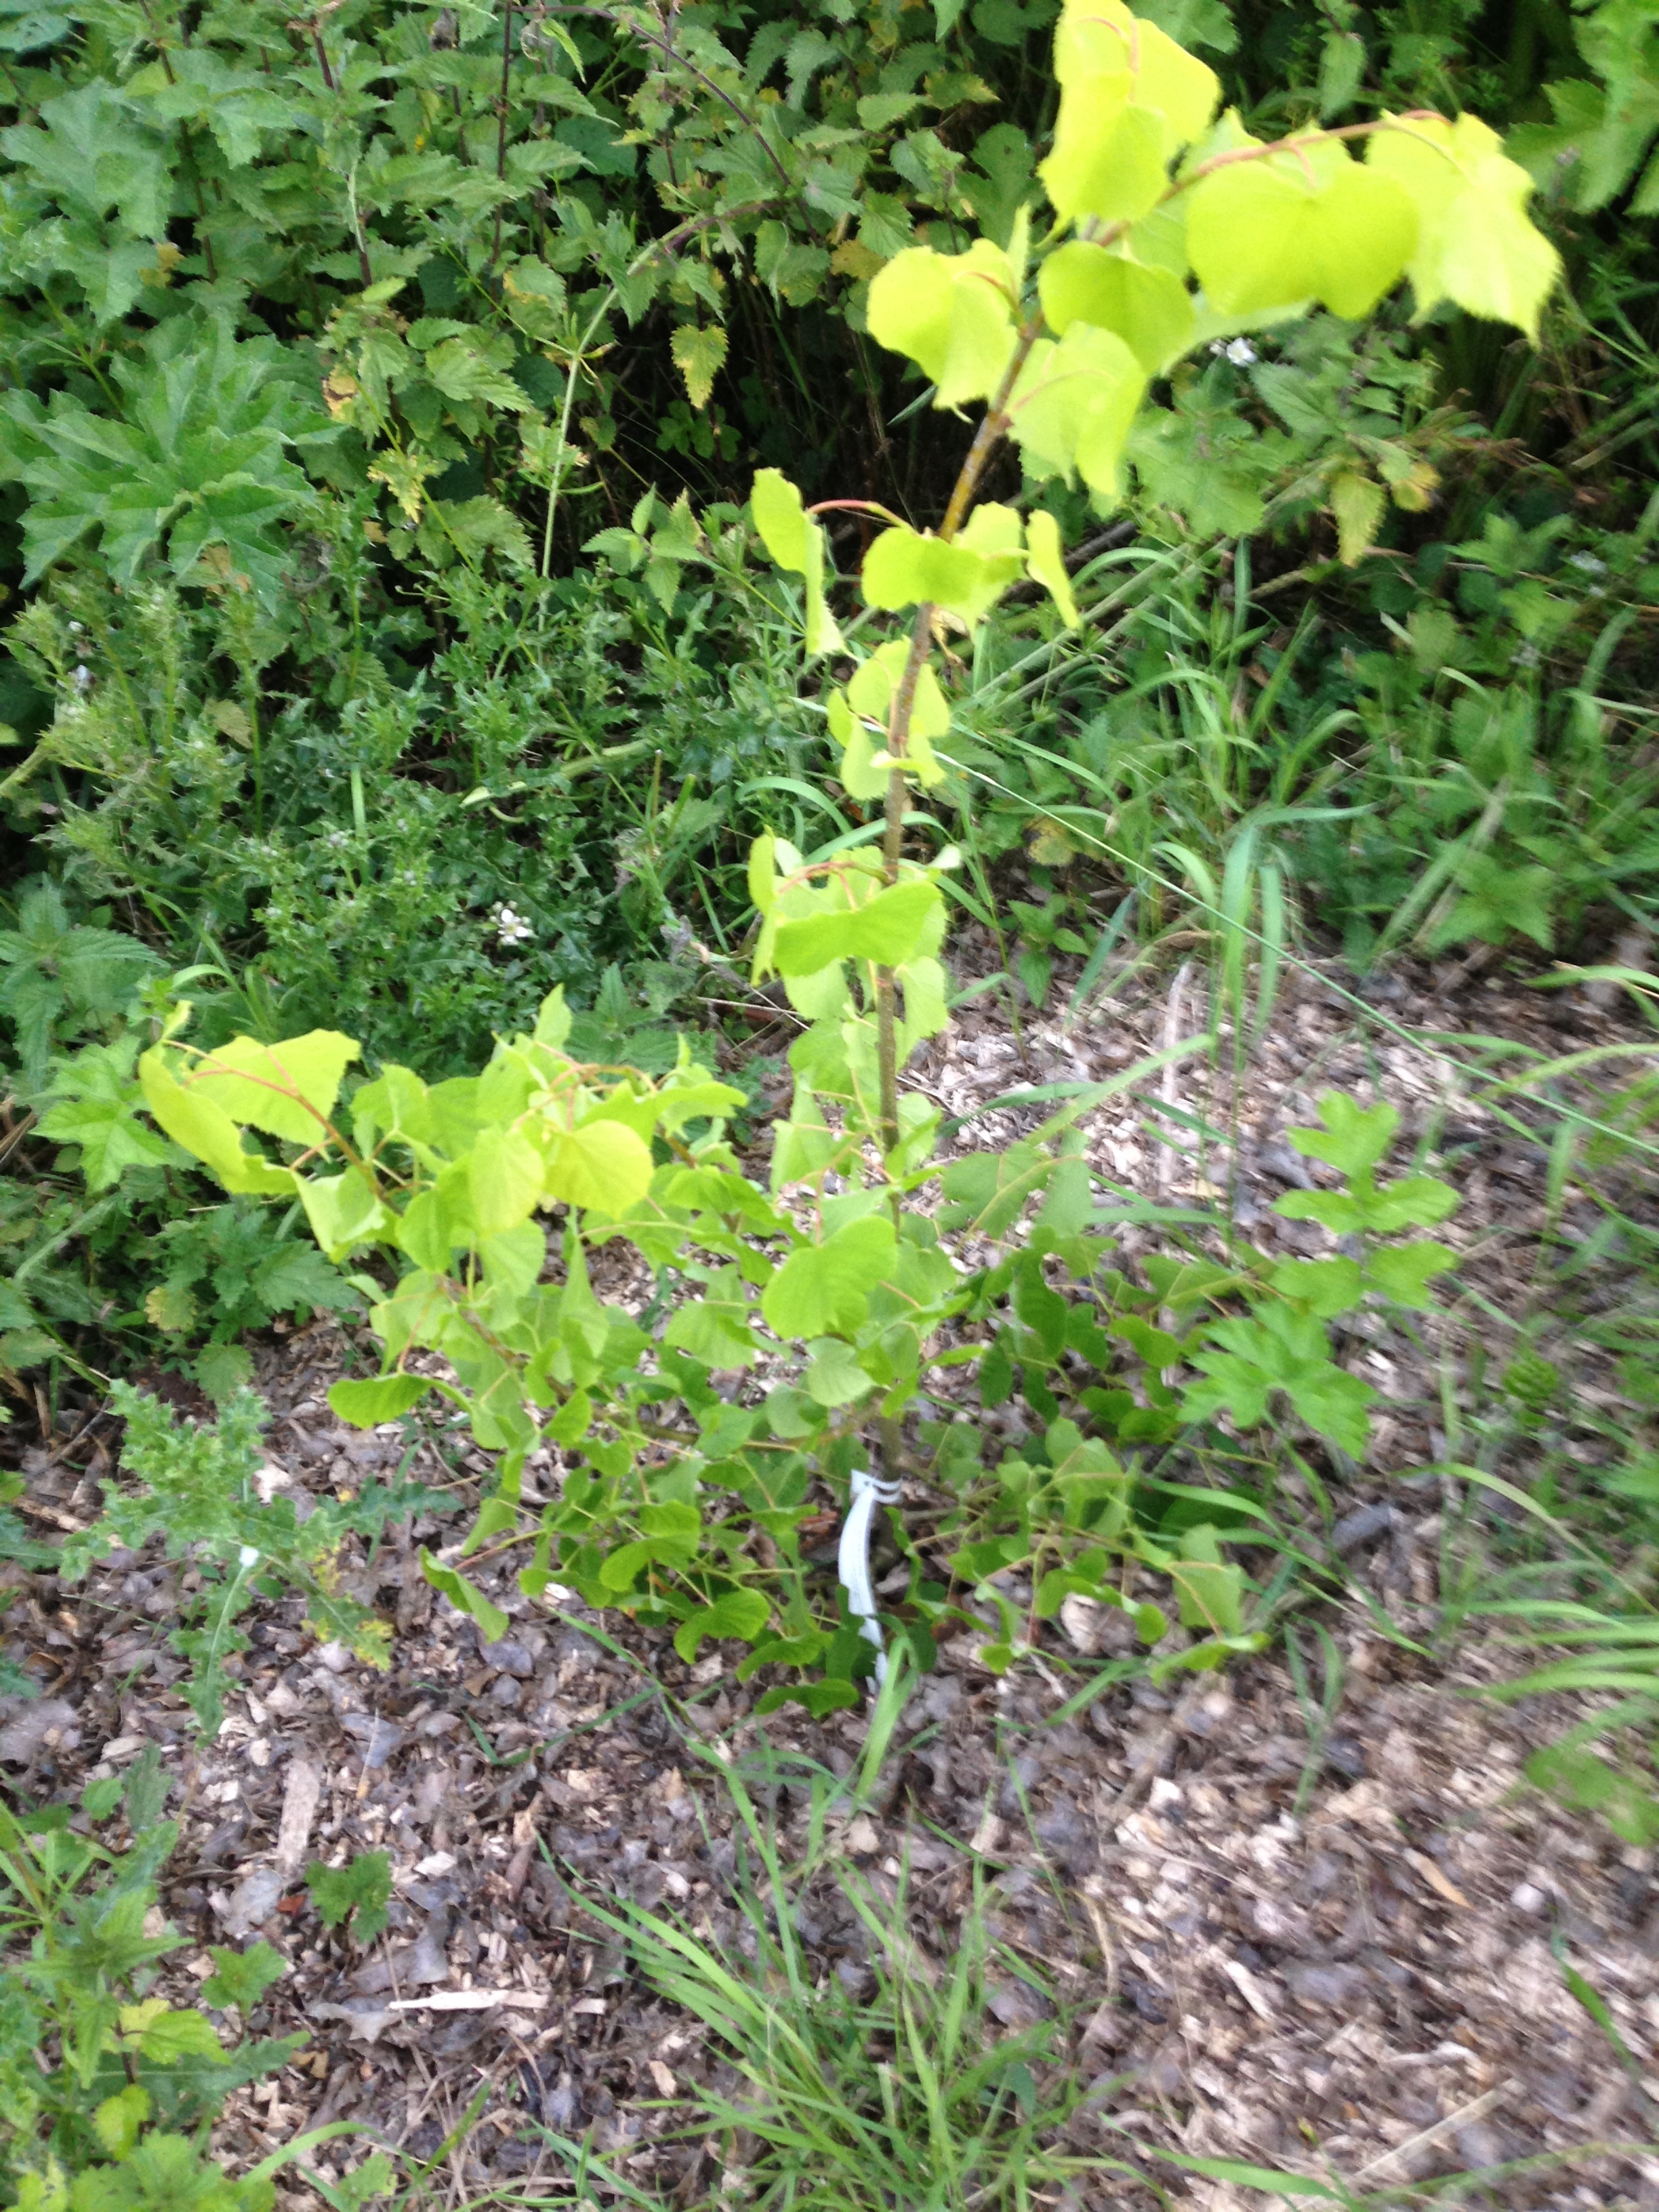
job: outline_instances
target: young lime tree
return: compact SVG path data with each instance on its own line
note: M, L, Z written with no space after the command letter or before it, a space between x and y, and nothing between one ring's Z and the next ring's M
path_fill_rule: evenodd
M434 1085L392 1066L341 1102L356 1044L331 1032L197 1052L175 1028L140 1063L154 1118L233 1190L299 1202L331 1259L360 1262L386 1371L335 1386L335 1410L363 1425L398 1419L431 1392L452 1401L496 1464L495 1486L461 1552L526 1544L525 1592L559 1587L672 1628L686 1659L708 1638L748 1642L739 1674L771 1664L815 1679L766 1691L822 1711L855 1702L878 1634L865 1550L874 1507L915 1467L946 1492L951 1572L1002 1620L987 1663L1007 1665L1031 1639L994 1577L1027 1576L1034 1618L1078 1594L1126 1607L1148 1644L1168 1626L1122 1568L1164 1574L1193 1641L1170 1663L1212 1665L1250 1639L1215 1529L1188 1512L1167 1539L1138 1519L1131 1441L1159 1446L1222 1410L1241 1429L1283 1417L1348 1454L1364 1450L1369 1391L1328 1360L1324 1322L1368 1297L1418 1306L1452 1255L1430 1243L1305 1271L1170 1263L1069 1304L1043 1279L1044 1255L1089 1277L1098 1256L1073 1104L1048 1127L998 1156L934 1163L937 1109L900 1079L909 1055L947 1023L943 876L954 860L912 808L945 778L951 635L971 635L1014 582L1033 579L1078 623L1054 514L976 499L990 459L1012 439L1030 484L1081 483L1102 512L1118 500L1123 444L1150 384L1194 349L1322 305L1358 319L1407 277L1419 317L1446 301L1534 333L1557 261L1525 214L1529 182L1478 120L1417 112L1261 144L1224 115L1212 71L1119 0L1070 0L1055 33L1059 120L1042 175L1053 220L1020 214L1007 241L901 252L871 283L870 331L921 369L939 409L984 408L936 531L885 514L860 570L866 605L910 624L854 661L830 611L823 526L779 473L756 478L752 516L772 559L799 579L807 656L854 663L827 701L843 788L883 813L874 839L809 858L769 835L751 852L757 975L779 974L805 1024L790 1052L796 1089L763 1187L748 1176L726 1128L740 1095L689 1057L662 1079L574 1060L556 992L531 1035L502 1040L480 1074ZM1310 1138L1353 1182L1345 1205L1380 1236L1441 1218L1450 1192L1370 1182L1393 1125L1336 1103L1341 1137ZM932 1362L979 1363L981 1401L1006 1398L1017 1365L1036 1428L988 1476L973 1425L908 1422ZM910 1575L889 1614L923 1659L952 1596L910 1547ZM588 1256L616 1239L647 1263L649 1302L605 1305ZM838 1597L811 1569L811 1538L825 1497L851 1500ZM451 1557L422 1559L427 1576L495 1637L506 1620ZM940 1240L955 1230L1016 1245L997 1268L966 1274ZM1376 533L1388 492L1356 477L1345 491L1344 538ZM558 1453L562 1480L532 1508L525 1476ZM1121 1386L1125 1350L1141 1362L1138 1394ZM929 1212L915 1194L937 1176L945 1203ZM975 1335L1002 1299L1015 1322ZM1166 1377L1183 1365L1200 1377L1181 1397Z
M764 918L756 972L777 972L811 1028L792 1054L803 1098L779 1144L794 1165L833 1163L873 1139L896 1190L925 1158L934 1115L897 1085L906 1052L944 1024L941 872L948 847L925 866L907 862L904 835L912 798L945 778L934 746L951 720L936 660L949 633L972 635L1012 583L1028 578L1047 589L1067 626L1079 623L1054 515L975 499L988 465L1006 440L1016 443L1028 485L1082 483L1101 514L1118 502L1124 445L1150 384L1196 349L1324 307L1360 319L1407 277L1419 321L1443 303L1535 333L1559 260L1526 213L1533 182L1480 120L1419 111L1263 143L1218 109L1219 81L1205 64L1119 0L1066 0L1053 50L1060 99L1052 150L1039 169L1052 216L1040 239L1030 208L1022 208L1006 247L983 236L953 254L919 246L889 260L869 286L870 334L921 368L941 410L986 403L938 529L922 532L866 501L835 501L888 520L865 555L859 580L869 609L914 612L908 636L879 645L828 702L843 787L854 799L885 802L881 859L844 855L818 869L765 837L752 858L754 896ZM823 527L779 472L757 476L750 504L757 530L777 565L803 578L807 657L837 655L843 641L825 601ZM1350 472L1334 489L1345 549L1370 545L1387 511L1388 486ZM841 1111L842 1146L828 1146L818 1102L828 1094ZM1396 477L1405 505L1422 503L1403 448Z

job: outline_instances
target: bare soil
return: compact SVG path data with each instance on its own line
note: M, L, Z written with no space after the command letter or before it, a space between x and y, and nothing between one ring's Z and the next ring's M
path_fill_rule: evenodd
M1510 2206L1659 2206L1659 2148L1645 2152L1659 2087L1659 1896L1653 1857L1528 1787L1521 1762L1580 1715L1561 1699L1500 1707L1481 1693L1522 1665L1473 1618L1455 1629L1441 1583L1445 1559L1514 1535L1425 1464L1448 1456L1439 1367L1464 1361L1480 1326L1468 1307L1412 1344L1353 1334L1344 1352L1387 1396L1372 1466L1346 1481L1332 1541L1352 1577L1350 1597L1316 1613L1341 1656L1341 1695L1328 1724L1311 1722L1279 1657L1248 1659L1224 1675L1114 1684L1056 1723L1111 1651L1108 1623L1072 1605L1044 1662L999 1681L957 1636L909 1704L876 1802L837 1832L844 1856L906 1908L917 1944L942 1959L981 1869L1009 1966L991 2010L1010 2029L1054 2003L1068 2060L1094 2086L1073 2130L1079 2149L1142 2162L1175 2203L1217 2211L1255 2198L1157 2160L1160 2150L1321 2174L1363 2192L1488 2167L1479 2201ZM636 2185L685 2204L720 2179L712 2145L682 2139L673 2102L719 2066L699 2027L645 1987L580 1903L620 1895L734 1942L736 1843L720 1761L744 1773L789 1837L804 1820L809 1765L845 1774L863 1743L865 1716L756 1715L720 1654L687 1668L663 1637L519 1595L507 1557L480 1569L512 1626L492 1647L421 1579L415 1546L456 1544L467 1522L465 1481L452 1519L428 1519L343 1562L349 1586L396 1620L392 1668L382 1674L308 1635L297 1601L262 1606L220 1736L198 1744L166 1636L191 1576L149 1554L118 1556L83 1587L14 1569L5 1649L39 1678L38 1698L0 1702L0 1765L9 1790L58 1797L159 1746L183 1840L164 1877L166 1910L195 1948L179 1954L178 1988L208 1973L207 1943L265 1937L289 1960L258 2027L311 2035L298 2062L234 2102L219 2134L231 2158L259 2159L301 2130L344 2118L419 2158L434 2155L480 2092L478 2120L444 2159L456 2197L562 2177L530 2122L590 2141ZM1465 1202L1445 1231L1490 1307L1524 1313L1548 1200L1546 1149L1470 1104L1467 1039L1497 1033L1559 1053L1626 1033L1588 998L1445 971L1389 984L1373 1018L1315 977L1288 996L1235 1090L1200 1058L1151 1085L1164 1104L1234 1133L1235 1146L1158 1144L1133 1093L1088 1116L1091 1158L1112 1184L1168 1202L1225 1195L1239 1228L1267 1249L1316 1249L1270 1206L1302 1170L1284 1139L1328 1083L1385 1095ZM974 1110L1024 1084L1097 1080L1203 1020L1200 982L1189 972L1132 1005L1075 1022L1028 1020L1023 1045L987 1000L968 1009L919 1079L956 1115L963 1149L1001 1144L1036 1118L1030 1107ZM401 1456L398 1434L346 1431L325 1403L349 1346L322 1326L261 1346L270 1480L313 1494L356 1486ZM112 1465L108 1427L79 1416L29 1447L27 1506L41 1534L88 1522ZM392 1928L364 1954L320 1924L303 1885L304 1863L374 1848L393 1860ZM868 1975L868 1942L852 1909L820 1882L801 1932L823 1974ZM485 1471L477 1454L446 1462L427 1442L410 1472L439 1484ZM1580 1375L1615 1422L1641 1419L1591 1359ZM1601 1217L1570 1189L1559 1233L1586 1239ZM1627 2062L1570 1988L1566 1967L1604 2004ZM1077 2201L1133 2203L1118 2178ZM1618 1268L1585 1297L1617 1300ZM1297 1632L1320 1688L1311 1626Z

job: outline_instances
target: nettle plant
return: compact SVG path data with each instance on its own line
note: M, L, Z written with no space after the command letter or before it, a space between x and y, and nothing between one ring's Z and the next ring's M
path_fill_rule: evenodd
M331 1260L379 1248L394 1256L395 1287L364 1275L389 1371L335 1386L335 1410L362 1425L395 1419L434 1391L461 1406L498 1479L463 1550L533 1542L525 1591L559 1585L674 1629L684 1658L709 1637L749 1642L740 1675L774 1663L820 1678L765 1692L823 1710L854 1702L879 1638L864 1547L873 1511L910 1475L944 1494L926 1557L896 1524L908 1574L883 1580L890 1619L924 1662L954 1595L927 1564L948 1541L950 1571L995 1627L984 1659L1007 1666L1050 1613L1073 1593L1127 1607L1144 1641L1161 1641L1167 1616L1136 1594L1135 1566L1166 1576L1188 1635L1168 1663L1210 1666L1250 1641L1240 1569L1221 1558L1222 1536L1259 1528L1261 1512L1165 1479L1182 1443L1230 1449L1218 1418L1362 1451L1370 1389L1331 1359L1327 1322L1371 1299L1420 1307L1447 1249L1375 1241L1441 1217L1453 1195L1425 1176L1376 1183L1395 1117L1333 1096L1303 1147L1346 1180L1283 1203L1362 1242L1363 1259L1146 1262L1144 1284L1104 1268L1076 1125L1085 1097L1009 1152L940 1164L936 1107L900 1080L908 1059L946 1024L945 837L912 809L945 778L952 636L970 635L1012 585L1033 579L1076 624L1058 523L1047 510L975 501L991 458L1012 438L1032 484L1081 481L1102 511L1117 499L1120 453L1150 382L1195 347L1323 305L1358 319L1408 274L1420 315L1444 301L1534 331L1557 260L1524 213L1530 183L1477 119L1415 113L1263 145L1224 116L1212 71L1118 0L1071 0L1055 34L1058 125L1042 175L1054 218L1040 240L1027 210L1009 243L902 251L871 283L870 333L918 365L944 410L987 403L937 531L884 519L860 570L868 609L912 615L908 632L849 654L830 609L823 526L778 472L756 478L752 517L775 562L801 579L806 654L856 661L826 702L846 792L884 811L866 838L809 857L769 835L751 852L757 979L777 973L806 1025L793 1047L793 1105L775 1130L769 1187L747 1176L725 1130L740 1095L688 1057L659 1079L572 1059L558 993L532 1033L501 1042L481 1075L432 1085L392 1066L336 1109L355 1045L331 1032L195 1054L174 1035L141 1064L146 1100L161 1126L237 1191L298 1199ZM1020 1396L1036 1422L988 1476L979 1425L945 1418L923 1387L932 1365L975 1367L982 1407ZM648 1263L651 1293L636 1312L599 1301L588 1256L617 1239ZM809 1555L824 1506L850 1498L840 1598ZM495 1636L505 1620L450 1559L424 1559L428 1577ZM551 1445L576 1462L537 1516L525 1511L526 1465ZM953 1234L989 1237L1004 1256L972 1275L951 1256ZM296 1148L287 1163L244 1147L248 1128ZM768 1364L772 1387L715 1387Z

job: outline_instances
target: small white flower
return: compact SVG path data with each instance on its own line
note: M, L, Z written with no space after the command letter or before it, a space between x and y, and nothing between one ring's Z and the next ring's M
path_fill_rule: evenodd
M509 904L503 903L495 908L494 914L499 942L505 947L528 942L535 933L530 921L515 912Z
M90 670L84 663L77 664L73 672L73 679L78 688L83 691L89 688L93 680Z
M1607 563L1588 552L1581 551L1569 556L1568 564L1588 576L1600 576L1607 573Z
M1249 341L1243 337L1237 337L1224 347L1225 358L1235 366L1242 368L1252 365L1258 360L1257 352Z
M250 1545L244 1544L239 1550L239 1562L244 1571L249 1570L258 1564L260 1555L257 1548Z

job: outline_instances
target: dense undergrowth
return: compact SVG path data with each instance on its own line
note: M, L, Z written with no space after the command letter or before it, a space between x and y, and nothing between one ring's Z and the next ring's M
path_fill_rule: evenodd
M337 5L302 21L255 0L0 10L0 564L10 614L0 669L0 1378L17 1439L125 1371L185 1369L225 1412L188 1433L130 1393L129 1487L100 1530L53 1555L7 1516L0 1540L27 1571L83 1574L102 1545L161 1537L201 1568L201 1616L179 1626L199 1723L214 1727L240 1613L279 1582L305 1585L319 1625L375 1654L384 1629L331 1588L332 1547L409 1507L397 1486L294 1522L258 1499L249 1338L320 1311L369 1319L387 1371L341 1386L345 1419L395 1420L435 1389L496 1463L470 1542L525 1546L522 1581L723 1644L815 1714L859 1705L875 1663L874 1596L848 1605L800 1540L823 1507L911 1476L937 1507L884 1589L889 1650L907 1668L965 1625L994 1671L1028 1660L1068 1599L1121 1609L1151 1673L1225 1664L1340 1582L1325 1543L1370 1437L1349 1340L1419 1343L1455 1294L1471 1351L1441 1359L1448 1480L1506 1502L1443 1602L1565 1652L1533 1685L1619 1692L1608 1719L1547 1749L1534 1778L1646 1844L1659 1831L1638 1729L1651 1721L1655 1099L1645 1036L1555 1065L1484 1039L1450 1040L1461 1078L1522 1141L1548 1147L1550 1201L1522 1311L1444 1288L1449 1184L1401 1159L1393 1109L1330 1093L1292 1142L1322 1172L1278 1208L1342 1240L1314 1261L1265 1261L1224 1208L1141 1208L1164 1249L1121 1266L1077 1136L1078 1097L1009 1151L937 1164L938 1115L897 1075L954 1001L945 922L977 921L1000 965L969 988L1019 1027L1179 948L1211 968L1212 1054L1239 1065L1288 959L1334 955L1357 982L1403 954L1608 988L1650 1025L1659 866L1655 264L1659 27L1644 7L1158 0L1141 27L1166 107L1219 80L1121 219L1072 180L1051 0L699 8ZM154 1948L133 1932L170 1839L131 1801L127 1858L89 1841L114 1796L0 1833L23 1932L119 1923L125 1948L33 1984L13 2042L51 2084L40 2140L136 2201L185 2181L258 2208L267 2175L217 2183L141 2063L238 2066L144 2000ZM1261 176L1379 179L1343 145L1450 114L1509 253L1401 251L1372 283L1318 269L1299 293L1246 268L1236 313L1189 296L1177 201L1194 176L1319 131ZM1026 254L1106 256L1132 223L1135 293L1090 360L1118 413L1000 438L1038 328L1020 302ZM1002 325L896 307L898 256L918 284L971 265L1009 294ZM746 1036L772 971L802 1019L787 1118ZM595 1298L586 1255L624 1238L655 1284L643 1316ZM526 1460L550 1446L581 1462L543 1512L520 1504ZM1006 1426L1003 1449L926 1379L939 1358ZM456 1564L426 1562L439 1589L496 1635L502 1622ZM1009 2118L1007 2081L965 2066L951 2097ZM16 2193L58 2204L64 2177L21 2154ZM1557 1234L1570 1188L1599 1214L1571 1248ZM1601 1361L1600 1395L1577 1402L1568 1348ZM1373 200L1350 260L1395 220ZM910 645L879 617L921 603Z
M786 459L808 495L875 493L923 516L949 483L950 438L865 326L871 275L908 245L1008 235L1054 120L1040 55L1054 10L988 0L970 9L741 15L347 7L314 35L258 8L21 15L8 29L3 554L22 603L7 635L1 1018L16 1143L0 1231L19 1279L0 1316L14 1375L41 1354L95 1359L108 1332L165 1352L349 1296L270 1225L191 1213L179 1165L99 1146L149 1009L188 990L202 1039L334 1025L432 1077L461 1072L562 985L585 1050L656 1066L733 991L748 838L769 824L806 853L858 826L865 808L826 781L822 706L800 692L787 613L742 507L754 468ZM1469 102L1513 131L1567 267L1539 352L1442 308L1419 330L1392 303L1362 326L1322 312L1224 341L1173 371L1134 429L1121 521L1049 482L1089 624L1073 642L1035 604L1005 606L957 671L947 803L969 856L959 902L996 922L1012 1012L1043 995L1054 951L1154 941L1228 898L1253 926L1373 959L1402 949L1593 957L1647 922L1657 865L1653 794L1650 255L1640 165L1654 47L1640 9L1237 10L1211 3L1164 10L1258 131L1353 122L1397 105ZM869 522L830 515L834 556L855 565ZM85 1152L42 1145L40 1116Z

